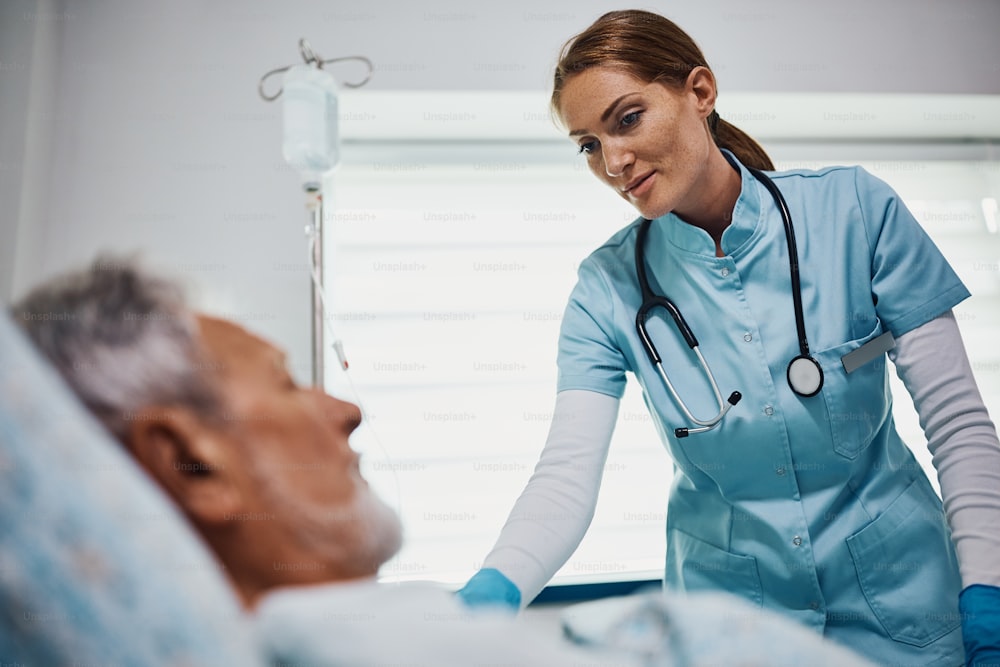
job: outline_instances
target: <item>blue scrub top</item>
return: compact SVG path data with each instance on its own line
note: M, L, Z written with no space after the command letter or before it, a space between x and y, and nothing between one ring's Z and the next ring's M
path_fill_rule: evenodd
M885 354L847 374L840 357L887 331L898 337L949 310L970 294L890 186L856 166L769 173L789 204L798 248L805 327L812 353L822 366L825 382L821 393L807 399L794 394L786 382L787 363L798 354L787 246L780 212L769 192L741 164L742 188L721 244L725 257L715 257L715 241L704 231L668 214L653 221L647 238L646 265L652 291L670 297L685 316L725 397L737 389L744 397L712 431L677 439L673 428L689 425L645 353L634 326L641 299L633 256L639 220L623 229L581 263L578 281L564 315L559 347L559 390L580 389L621 397L629 371L637 378L656 427L675 464L667 516L666 584L679 590L722 589L791 616L879 661L911 665L958 665L963 658L957 601L961 586L956 557L939 498L894 426ZM668 315L658 308L647 324L669 377L695 417L710 419L719 409L703 371Z

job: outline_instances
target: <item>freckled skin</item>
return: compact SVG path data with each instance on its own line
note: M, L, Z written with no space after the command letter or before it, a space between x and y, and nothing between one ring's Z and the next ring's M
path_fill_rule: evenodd
M740 192L741 180L714 143L706 119L715 106L716 92L714 78L708 69L700 67L693 70L682 88L674 88L658 83L647 83L617 67L591 67L570 78L563 87L559 111L572 139L583 149L590 169L598 179L613 188L645 217L656 218L672 211L687 222L705 229L718 243L731 218L732 211ZM625 190L648 175L651 180L629 191Z

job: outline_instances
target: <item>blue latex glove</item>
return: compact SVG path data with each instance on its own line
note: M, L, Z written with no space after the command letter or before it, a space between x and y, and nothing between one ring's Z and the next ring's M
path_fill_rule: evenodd
M963 637L966 655L966 663L968 667L983 667L1000 665L1000 587L977 584L964 588L959 598Z
M500 607L516 613L519 609L522 595L516 585L500 572L493 568L485 568L478 571L456 594L461 601L468 607Z

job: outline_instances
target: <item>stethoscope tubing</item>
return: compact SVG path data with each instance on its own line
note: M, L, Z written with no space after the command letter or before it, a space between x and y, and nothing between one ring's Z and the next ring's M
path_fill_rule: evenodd
M735 390L725 402L714 376L698 347L698 341L677 305L666 296L654 294L649 283L644 260L646 240L652 220L643 219L638 229L635 250L636 269L642 301L636 316L636 329L647 355L666 385L671 395L688 420L699 427L675 429L675 436L681 437L714 429L741 397L741 393ZM667 310L689 347L694 351L714 393L719 409L715 417L705 420L696 419L677 392L662 366L662 359L646 328L645 324L652 310L658 306ZM786 375L790 388L797 394L804 397L815 396L823 386L823 374L819 363L810 355L803 313L797 244L788 205L779 189L769 177L759 170L748 167L748 171L768 190L780 211L788 250L789 269L798 343L800 354L790 361ZM793 372L793 368L801 371L804 365L809 373ZM738 170L737 165L726 155L727 160Z
M768 189L780 210L786 238L789 260L791 287L800 355L809 357L809 346L805 329L804 317L801 294L800 274L796 239L788 207L783 195L771 179L757 169L747 167L751 174Z

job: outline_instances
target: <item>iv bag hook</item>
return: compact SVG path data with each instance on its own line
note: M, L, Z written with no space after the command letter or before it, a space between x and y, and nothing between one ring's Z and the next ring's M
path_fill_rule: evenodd
M325 65L352 60L364 63L368 71L362 80L355 82L343 82L340 84L347 88L359 88L368 83L372 76L374 67L370 59L364 56L354 55L328 59L324 59L317 53L313 49L305 38L300 38L299 43L299 50L304 62L308 65L312 65L322 70ZM262 99L269 102L277 99L282 93L281 86L274 94L270 95L264 92L265 81L272 76L285 72L295 65L290 65L284 67L273 69L262 76L258 84L258 93Z

